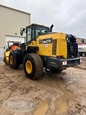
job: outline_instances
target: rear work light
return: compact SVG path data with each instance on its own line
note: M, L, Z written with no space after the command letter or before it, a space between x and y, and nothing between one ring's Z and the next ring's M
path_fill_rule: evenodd
M63 65L67 65L67 61L63 61L62 64Z

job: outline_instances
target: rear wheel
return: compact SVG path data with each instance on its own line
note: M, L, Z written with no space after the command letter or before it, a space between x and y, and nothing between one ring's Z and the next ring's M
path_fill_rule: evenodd
M34 80L39 78L43 76L43 64L41 59L40 56L34 53L30 53L32 54L27 54L24 59L23 63L24 69L24 73L25 71L26 77L28 77L30 79Z
M20 64L18 63L17 62L16 55L15 57L15 52L13 51L11 51L9 57L9 64L11 68L15 69L19 68Z

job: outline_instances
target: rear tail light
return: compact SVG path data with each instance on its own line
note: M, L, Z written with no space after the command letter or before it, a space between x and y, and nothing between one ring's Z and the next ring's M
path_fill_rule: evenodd
M65 58L61 55L61 56L58 57L62 59L63 59Z
M62 64L63 65L67 65L67 61L63 61Z

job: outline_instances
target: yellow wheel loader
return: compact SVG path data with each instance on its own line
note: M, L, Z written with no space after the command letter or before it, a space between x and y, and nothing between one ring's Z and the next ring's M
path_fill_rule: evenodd
M21 28L20 34L22 35L24 31L26 34L26 42L21 44L19 50L18 48L14 50L10 50L9 57L9 64L11 68L16 69L18 68L20 64L23 64L25 75L30 79L37 79L43 76L43 68L45 68L45 70L49 70L51 72L60 72L68 67L76 66L76 65L80 64L80 57L78 57L78 47L76 39L76 37L70 34L68 34L57 32L52 32L53 25L52 24L50 28L42 25L35 24L31 24L25 28ZM5 52L5 56L6 56L7 52Z

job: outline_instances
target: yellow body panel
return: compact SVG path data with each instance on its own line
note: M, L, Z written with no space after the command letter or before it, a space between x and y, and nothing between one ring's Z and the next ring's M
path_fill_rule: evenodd
M32 41L29 45L26 46L26 50L28 47L29 46L36 46L36 41Z
M61 56L65 56L63 57L67 58L67 45L66 38L66 34L63 34L62 32L60 42L58 45L59 45L59 55Z
M9 64L9 57L10 51L8 51L4 53L5 63L8 64Z
M66 39L66 35L63 33L50 33L52 34L43 35L39 36L36 40L37 41L32 41L31 44L30 43L27 47L26 45L26 50L28 46L38 46L39 47L39 51L36 53L42 56L50 56L54 57L58 56L62 56L66 58L67 58L67 48ZM39 42L40 40L49 39L47 38L52 38L52 42L53 40L57 40L56 51L56 55L52 55L52 46L53 48L52 43L45 44L45 43L40 44Z

